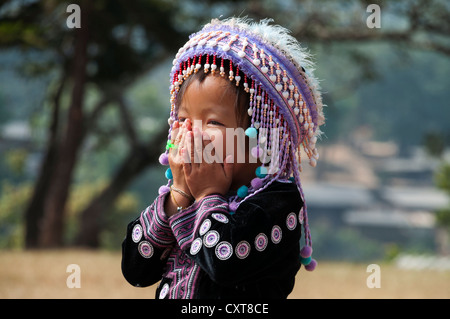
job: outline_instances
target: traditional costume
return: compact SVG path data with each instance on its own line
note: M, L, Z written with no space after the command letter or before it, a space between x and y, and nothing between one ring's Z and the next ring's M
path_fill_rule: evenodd
M252 297L286 298L293 288L296 274L302 263L308 271L316 268L316 261L311 258L312 244L308 223L306 204L300 182L301 156L307 156L310 164L315 167L319 156L316 147L317 138L320 134L319 126L324 123L323 108L319 87L313 75L313 65L308 54L285 28L272 25L268 19L255 23L245 19L232 18L225 20L213 20L199 32L192 35L189 40L176 54L170 76L171 92L171 108L169 120L169 142L173 123L177 120L176 100L178 92L187 78L201 69L205 72L216 73L244 89L249 95L248 113L251 125L244 132L255 143L250 153L264 163L255 171L255 177L249 185L243 185L236 191L223 196L215 194L206 197L168 218L164 212L164 202L171 190L171 170L167 169L168 184L161 187L159 196L137 219L128 225L127 236L123 244L122 270L126 279L134 286L148 286L161 280L156 294L156 298L207 298ZM161 164L168 165L168 150L160 156ZM300 245L303 226L304 245Z

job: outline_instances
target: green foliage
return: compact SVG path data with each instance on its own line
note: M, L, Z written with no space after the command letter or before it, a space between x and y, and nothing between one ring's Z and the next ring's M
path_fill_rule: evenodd
M449 230L450 230L450 208L442 208L444 209L437 210L436 213L436 222L437 224L446 228Z
M424 139L424 146L428 154L429 154L434 157L441 157L442 155L445 150L445 136L443 136L443 134L435 132L430 132L425 134Z
M1 185L0 208L0 249L12 249L23 248L24 240L24 233L23 212L24 212L32 191L32 186L29 182L18 185L14 185L4 180ZM124 192L117 200L113 208L108 214L105 219L105 224L104 233L100 236L108 239L102 241L104 247L118 249L123 238L124 225L130 220L130 216L136 215L139 207L141 206L136 195L130 192ZM79 214L90 202L92 198L100 193L107 185L107 180L100 180L93 183L75 184L66 208L67 218L66 226L67 230L66 240L70 242L76 234L78 225Z
M435 172L435 182L436 186L446 192L449 197L450 195L450 163L445 163ZM450 207L446 207L436 211L436 223L441 226L450 230Z
M437 171L435 175L435 182L437 187L443 190L449 194L450 197L450 163L444 163Z
M19 149L14 149L6 152L5 156L5 160L8 166L12 171L14 173L18 175L22 175L24 173L24 169L28 154L27 150L21 148Z
M27 24L22 21L7 21L0 24L0 45L9 45L19 43L30 46L39 48L44 47L45 43L42 38L39 34L39 30L36 25L31 24Z
M24 238L23 234L24 234L23 212L25 209L28 199L31 195L32 187L30 183L26 183L16 186L4 180L1 185L0 208L0 249L9 248L19 248L23 246Z
M117 249L123 239L123 231L126 224L125 220L130 220L130 215L136 215L140 204L136 194L129 192L123 192L117 199L112 208L104 217L101 221L104 225L100 238L110 238L110 240L102 240L102 247L111 249L113 247ZM85 183L77 184L72 191L67 206L67 214L66 227L67 229L65 241L69 243L73 241L78 231L80 213L91 201L95 197L108 185L108 181L104 180L98 180L91 183ZM113 239L121 239L119 242Z

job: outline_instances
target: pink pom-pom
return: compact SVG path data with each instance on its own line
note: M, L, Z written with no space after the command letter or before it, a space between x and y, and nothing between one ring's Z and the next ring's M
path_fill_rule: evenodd
M305 267L306 270L309 271L314 271L317 265L317 261L314 259L312 259L310 263L306 266Z
M301 248L300 253L301 257L303 258L307 258L311 256L312 254L312 247L310 246L305 246Z
M170 191L170 187L163 185L165 186L161 186L158 191L160 195L165 194L163 193L168 193Z
M166 153L162 153L159 158L159 160L160 164L165 165L169 165L168 154Z
M251 149L251 154L254 158L258 158L260 155L261 153L262 155L262 149L260 147L256 146Z
M251 184L254 189L258 189L262 187L263 183L262 179L258 178L254 178L253 180L252 178Z

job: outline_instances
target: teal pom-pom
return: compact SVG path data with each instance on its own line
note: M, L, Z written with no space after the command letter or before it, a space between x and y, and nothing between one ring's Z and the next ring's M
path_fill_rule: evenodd
M247 128L245 132L246 136L248 136L250 138L256 138L257 136L257 132L256 128L252 127L248 127L250 128Z
M256 176L260 178L264 178L267 174L268 173L267 168L263 166L260 166L256 168L255 172Z
M301 264L305 266L309 265L310 264L312 259L310 255L309 257L305 258L301 257L300 260Z
M243 198L246 196L247 196L248 192L248 187L244 185L245 186L241 186L237 191L237 193L238 197Z
M165 173L165 177L170 180L171 179L173 179L173 175L172 172L170 168L168 168Z

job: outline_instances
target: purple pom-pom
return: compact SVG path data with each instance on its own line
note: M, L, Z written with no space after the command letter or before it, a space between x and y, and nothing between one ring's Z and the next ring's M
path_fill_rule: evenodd
M251 149L251 153L254 158L258 158L260 155L261 153L262 155L262 149L260 147L256 146Z
M254 190L258 189L262 187L263 183L262 179L258 178L254 178L253 180L252 178L251 184Z
M159 158L159 160L160 164L165 165L169 165L168 154L166 153L162 153Z
M170 191L170 187L163 185L165 186L161 186L158 191L160 195L165 194L163 193L168 193Z
M310 263L306 266L305 267L306 270L309 271L314 271L317 265L317 261L314 259L312 259Z
M229 208L230 210L235 212L236 211L238 207L238 203L234 202L232 202L229 204Z
M307 258L311 256L312 254L312 247L310 246L305 246L301 248L300 253L301 257L303 258Z

